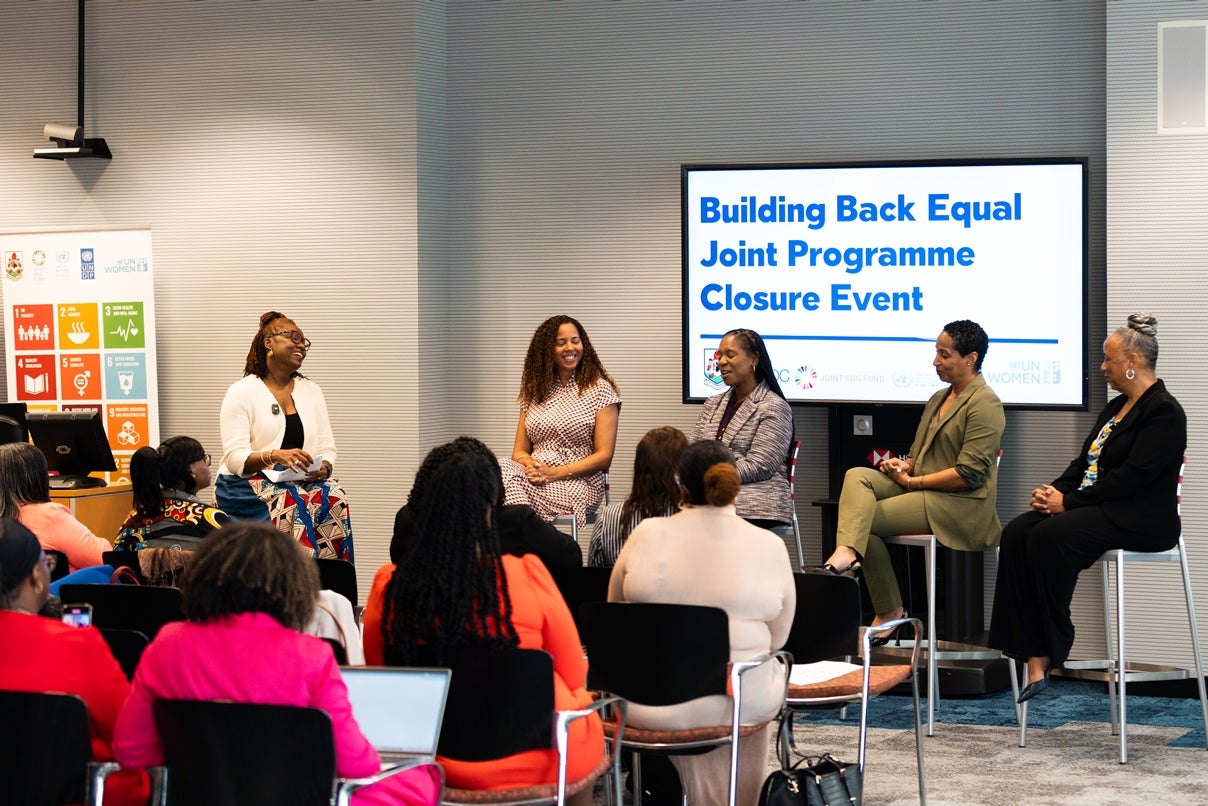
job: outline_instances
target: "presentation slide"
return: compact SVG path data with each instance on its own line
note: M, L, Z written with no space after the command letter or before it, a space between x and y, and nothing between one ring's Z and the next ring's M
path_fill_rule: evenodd
M1006 405L1022 408L1084 409L1087 403L1086 262L1086 161L1075 159L875 165L761 166L683 166L683 368L685 401L700 401L724 389L714 357L723 333L734 328L752 328L764 337L777 376L790 403L921 403L942 385L932 367L935 340L947 322L970 318L985 328L990 340L982 374Z

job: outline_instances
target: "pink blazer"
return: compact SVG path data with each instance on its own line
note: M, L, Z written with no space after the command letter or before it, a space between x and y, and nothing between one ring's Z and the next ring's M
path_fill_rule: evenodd
M381 768L379 756L360 731L352 715L347 693L330 647L321 640L284 627L265 613L247 613L202 623L176 622L165 626L142 655L129 697L118 718L113 746L115 756L122 767L144 767L163 763L163 753L151 706L156 699L222 699L251 703L313 707L326 711L332 718L337 774L348 777L371 776ZM359 804L434 804L439 796L439 776L433 767L421 767L360 791L353 801Z

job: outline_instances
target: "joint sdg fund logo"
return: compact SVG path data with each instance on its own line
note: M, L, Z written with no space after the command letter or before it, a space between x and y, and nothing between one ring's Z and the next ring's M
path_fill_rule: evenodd
M794 382L802 391L807 391L813 388L816 384L818 380L818 374L815 369L807 365L801 365L794 371Z

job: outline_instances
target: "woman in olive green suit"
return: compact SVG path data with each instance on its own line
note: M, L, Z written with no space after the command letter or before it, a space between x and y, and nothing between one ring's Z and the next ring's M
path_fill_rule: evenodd
M837 547L825 565L838 574L860 562L876 615L873 625L904 616L902 598L882 536L901 534L934 533L941 544L958 550L979 551L995 546L1002 530L996 511L997 456L1006 422L1001 402L980 373L989 342L984 330L973 321L961 320L947 324L937 340L934 364L939 378L951 385L935 393L926 405L908 458L883 460L878 468L852 468L847 472L839 499Z

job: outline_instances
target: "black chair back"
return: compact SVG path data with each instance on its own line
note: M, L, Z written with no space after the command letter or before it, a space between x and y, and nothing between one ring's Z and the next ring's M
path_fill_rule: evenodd
M609 692L633 702L655 706L676 704L708 695L726 694L730 656L727 614L721 608L671 604L589 602L583 605L581 634L589 659L588 687Z
M0 691L0 762L0 780L3 790L3 802L28 806L60 806L67 803L81 803L84 798L87 766L91 759L90 731L86 704L75 695L9 691Z
M134 630L144 633L152 641L163 624L184 619L181 591L177 588L139 585L65 584L60 586L60 597L64 603L87 603L93 606L93 626Z
M344 560L327 558L315 558L318 567L321 587L335 592L347 597L354 608L358 607L358 588L355 567L350 563Z
M181 700L158 700L152 705L168 771L169 804L185 806L235 806L273 804L304 806L330 803L335 779L335 751L330 717L320 709L240 703Z
M113 628L100 628L100 632L108 645L111 652L120 665L128 680L132 680L142 654L149 642L148 636L139 631Z
M126 567L131 569L140 584L144 585L148 584L147 580L142 573L138 557L139 552L135 551L108 551L102 553L102 562L115 568Z
M453 670L438 746L439 755L465 761L482 761L500 758L528 750L551 748L554 709L553 662L549 654L540 650L514 649L498 651L467 649L458 652L444 664Z
M837 657L857 654L861 616L861 595L859 582L855 577L835 575L828 572L800 572L794 574L797 599L794 621L784 649L792 654L795 664L806 664Z
M335 660L338 666L348 665L348 661L347 650L343 643L342 644L338 638L322 637L321 640L325 641L332 649Z
M551 574L568 607L577 627L582 630L580 619L580 607L587 602L606 602L612 568L585 567L551 570Z
M66 576L70 571L69 560L64 552L56 550L45 550L44 552L48 557L53 555L56 559L55 567L50 576L52 582L56 581Z

